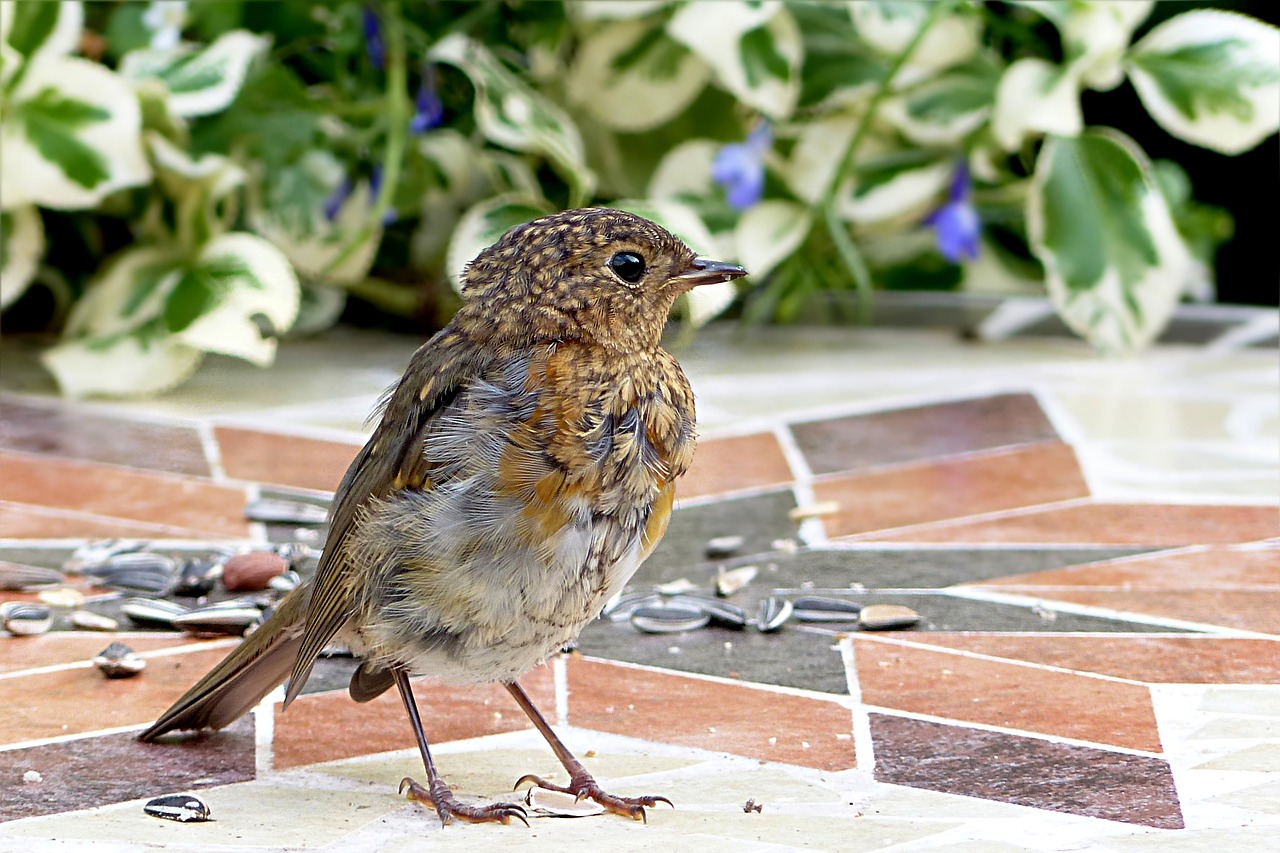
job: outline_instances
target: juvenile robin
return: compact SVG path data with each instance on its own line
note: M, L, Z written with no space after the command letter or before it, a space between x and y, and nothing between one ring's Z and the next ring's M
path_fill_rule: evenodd
M671 233L643 218L616 210L593 208L558 213L515 227L471 262L466 271L461 307L451 323L415 352L403 377L384 399L380 422L335 492L329 535L314 579L284 598L272 617L167 710L140 738L147 742L173 730L222 728L242 715L288 677L284 708L298 696L321 649L335 641L349 646L360 662L348 689L356 702L367 702L395 685L405 706L426 770L426 785L405 779L410 797L435 807L443 823L524 820L526 812L513 802L475 805L458 801L437 772L408 679L417 674L454 684L502 683L550 745L570 776L565 787L529 775L519 780L589 798L613 812L641 819L663 796L623 797L606 794L557 737L516 680L572 640L630 578L665 532L673 508L675 481L689 466L695 446L694 400L686 376L658 341L674 299L696 286L745 276L742 267L700 258Z

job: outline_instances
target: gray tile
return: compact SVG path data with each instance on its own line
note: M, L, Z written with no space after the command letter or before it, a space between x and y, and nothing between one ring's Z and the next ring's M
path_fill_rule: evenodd
M739 558L771 551L775 540L797 537L797 526L787 515L796 505L792 492L788 488L761 495L725 500L693 507L681 508L674 512L666 534L632 583L651 584L688 576L698 567L698 573L709 576L714 573L714 564L705 557L706 543L712 538L730 535L744 536L744 543L735 556Z

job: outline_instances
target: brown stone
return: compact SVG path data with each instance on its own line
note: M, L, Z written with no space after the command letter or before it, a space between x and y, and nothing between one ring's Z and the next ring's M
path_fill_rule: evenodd
M223 584L228 591L253 591L266 589L270 580L288 570L289 564L282 557L267 551L256 551L234 556L227 560L223 573Z

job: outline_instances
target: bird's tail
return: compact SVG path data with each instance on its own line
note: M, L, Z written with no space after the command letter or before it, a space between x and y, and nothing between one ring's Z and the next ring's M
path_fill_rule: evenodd
M225 727L252 708L273 689L285 681L293 666L301 644L307 604L311 592L309 583L297 588L281 601L272 616L171 706L152 726L138 736L141 741L151 741L170 731Z

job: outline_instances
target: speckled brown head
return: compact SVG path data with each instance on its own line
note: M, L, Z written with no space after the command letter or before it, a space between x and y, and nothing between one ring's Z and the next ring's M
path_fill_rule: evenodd
M587 208L559 212L512 228L468 265L464 279L463 306L455 320L474 335L510 343L576 339L585 340L613 350L630 351L655 348L675 298L697 285L727 281L747 274L741 267L697 257L683 242L659 225L633 214L608 208Z

